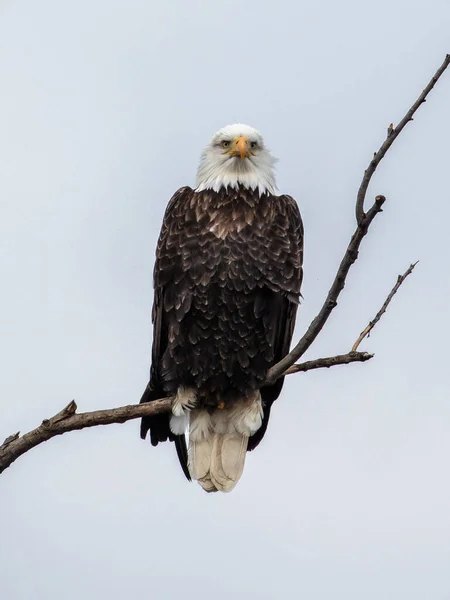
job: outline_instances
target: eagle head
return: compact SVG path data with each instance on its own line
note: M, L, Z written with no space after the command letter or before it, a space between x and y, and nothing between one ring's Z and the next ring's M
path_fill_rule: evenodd
M269 193L274 194L276 190L274 167L276 161L265 146L263 136L255 129L245 124L233 124L225 127L217 132L205 149L201 157L198 169L196 191L211 189L217 192L222 188L236 188L240 185L250 190L258 190L259 194Z

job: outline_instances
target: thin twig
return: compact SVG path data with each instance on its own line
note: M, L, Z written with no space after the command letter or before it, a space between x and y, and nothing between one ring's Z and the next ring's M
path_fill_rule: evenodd
M450 54L447 54L442 64L414 103L396 127L394 128L392 123L388 126L387 136L380 148L374 155L368 167L365 172L357 195L356 210L356 218L358 223L362 223L365 217L364 208L364 204L367 191L370 181L378 165L384 157L387 152L409 121L413 121L413 116L418 109L426 100L426 98L449 65L450 63Z
M417 262L410 265L410 266L404 274L398 276L397 281L395 285L389 294L381 308L374 318L361 333L358 338L353 345L352 352L356 352L360 344L365 337L369 335L372 330L381 318L385 312L393 297L396 293L404 281L412 272L418 261Z
M352 351L346 354L325 358L321 358L293 365L286 371L285 375L312 370L320 368L329 368L334 366L348 364L354 362L364 362L370 360L375 355L364 352L357 352L352 350Z

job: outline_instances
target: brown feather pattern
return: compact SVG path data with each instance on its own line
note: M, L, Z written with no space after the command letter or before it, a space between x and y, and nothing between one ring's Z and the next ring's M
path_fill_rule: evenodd
M150 382L142 398L142 402L175 393L180 385L197 389L202 404L215 404L219 396L229 402L262 386L269 368L288 352L292 336L302 280L303 242L303 226L297 204L290 196L263 194L240 187L216 192L209 190L197 192L187 186L177 191L167 206L157 247L154 274L155 295L152 315L154 334ZM185 450L184 436L175 436L170 432L167 414L143 419L141 430L142 438L150 428L152 444L175 438L179 457L186 474L188 468L182 463ZM265 432L272 402L278 397L284 381L261 388L264 412L263 426L249 441L249 451L258 444Z

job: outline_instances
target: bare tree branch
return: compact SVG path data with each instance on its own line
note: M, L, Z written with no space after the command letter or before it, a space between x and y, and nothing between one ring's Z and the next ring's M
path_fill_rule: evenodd
M366 214L363 209L365 197L370 180L378 165L384 157L394 141L399 135L407 123L412 120L414 114L421 104L425 102L427 96L450 63L450 54L447 54L444 61L429 83L395 129L390 124L387 134L387 138L373 158L364 174L357 196L356 205L357 228L352 237L321 310L312 322L304 335L290 353L268 371L268 379L274 381L292 366L306 351L314 341L324 326L334 308L337 304L337 300L344 286L350 268L357 258L360 245L376 215L381 211L386 198L381 195L377 196L374 203Z
M66 407L52 417L43 421L41 425L20 437L19 431L8 437L0 447L0 474L22 455L38 445L52 438L68 432L101 425L118 424L145 416L151 416L170 411L174 397L168 397L151 402L83 413L76 413L77 407L75 401L71 401ZM352 352L345 355L317 359L293 366L285 375L310 370L358 361L362 362L371 359L373 355L363 352Z
M367 336L369 336L371 331L381 318L385 312L393 297L396 293L401 285L404 281L412 272L418 262L411 264L407 271L403 275L399 275L396 283L386 299L383 305L375 317L367 326L361 333L358 338L355 342L352 348L352 353L357 351L358 348L363 339Z
M317 359L298 364L294 364L310 346L322 329L335 306L340 293L344 287L350 267L357 259L360 245L376 215L381 212L385 197L377 196L373 205L365 215L363 209L364 201L368 185L376 168L393 142L416 111L450 63L450 55L447 55L445 61L409 111L395 129L391 125L388 130L388 137L374 157L365 173L358 193L356 205L357 227L351 239L328 294L320 311L294 349L284 358L269 370L266 383L271 383L283 375L356 362L363 362L371 359L373 354L356 351L360 343L380 319L398 289L415 265L411 265L407 272L398 278L397 282L379 312L362 333L349 353L332 357ZM94 426L125 422L129 420L169 412L173 401L173 396L146 403L84 413L76 413L77 407L75 401L70 402L64 409L49 419L45 419L40 426L22 436L18 432L8 437L0 447L0 474L9 467L13 462L27 451L52 438L67 432Z
M127 421L145 416L151 416L170 411L174 397L169 397L147 403L82 413L76 413L77 407L75 401L71 401L65 408L49 419L45 419L41 425L20 437L19 432L8 437L0 447L0 474L24 453L38 445L52 438L67 432L96 426L117 423L123 423ZM302 371L341 364L348 362L368 360L372 356L366 353L354 353L350 359L342 360L346 357L333 357L296 365L292 373Z
M173 397L153 401L155 402L134 405L129 405L112 409L108 409L76 414L77 406L75 401L71 401L64 409L52 417L43 421L41 425L20 437L18 433L8 437L0 447L0 474L24 453L38 445L52 438L67 432L100 425L107 425L115 423L123 423L129 420L170 411Z
M364 212L364 204L367 191L370 181L378 165L384 157L387 152L409 121L413 121L413 116L420 106L426 102L426 98L449 65L450 63L450 54L447 54L442 64L414 103L397 126L394 128L392 123L388 126L387 136L380 148L375 154L365 172L357 195L356 210L356 218L359 225L363 222L366 216Z
M102 425L121 423L145 416L151 416L170 411L174 397L170 397L153 401L153 402L76 414L77 406L75 401L71 401L65 408L49 419L45 419L40 426L20 437L19 432L7 437L0 447L0 474L25 452L50 439L67 432ZM322 368L326 368L356 362L366 362L375 356L366 352L357 352L357 348L361 342L370 332L383 315L396 292L412 271L417 263L413 263L403 275L399 275L396 284L389 294L377 315L362 332L349 353L325 358L321 358L293 365L280 375L287 375Z

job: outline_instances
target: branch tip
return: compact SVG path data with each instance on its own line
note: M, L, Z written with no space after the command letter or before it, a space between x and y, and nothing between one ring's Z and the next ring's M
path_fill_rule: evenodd
M19 438L20 434L20 431L13 434L11 435L6 438L0 448L1 449L3 449L11 443Z
M76 402L73 400L60 411L52 417L48 419L44 419L42 422L42 427L49 427L66 419L76 414L77 406Z
M364 203L368 187L372 177L377 167L388 151L395 140L409 122L413 120L414 115L418 109L424 102L431 91L450 63L450 55L447 54L446 57L441 65L417 99L398 124L391 134L389 126L388 131L388 135L378 151L374 156L364 174L357 196L356 208L355 210L357 223L361 223L364 218Z
M66 406L64 410L68 413L66 414L75 414L77 409L78 408L76 403L75 400L71 400L71 402Z

